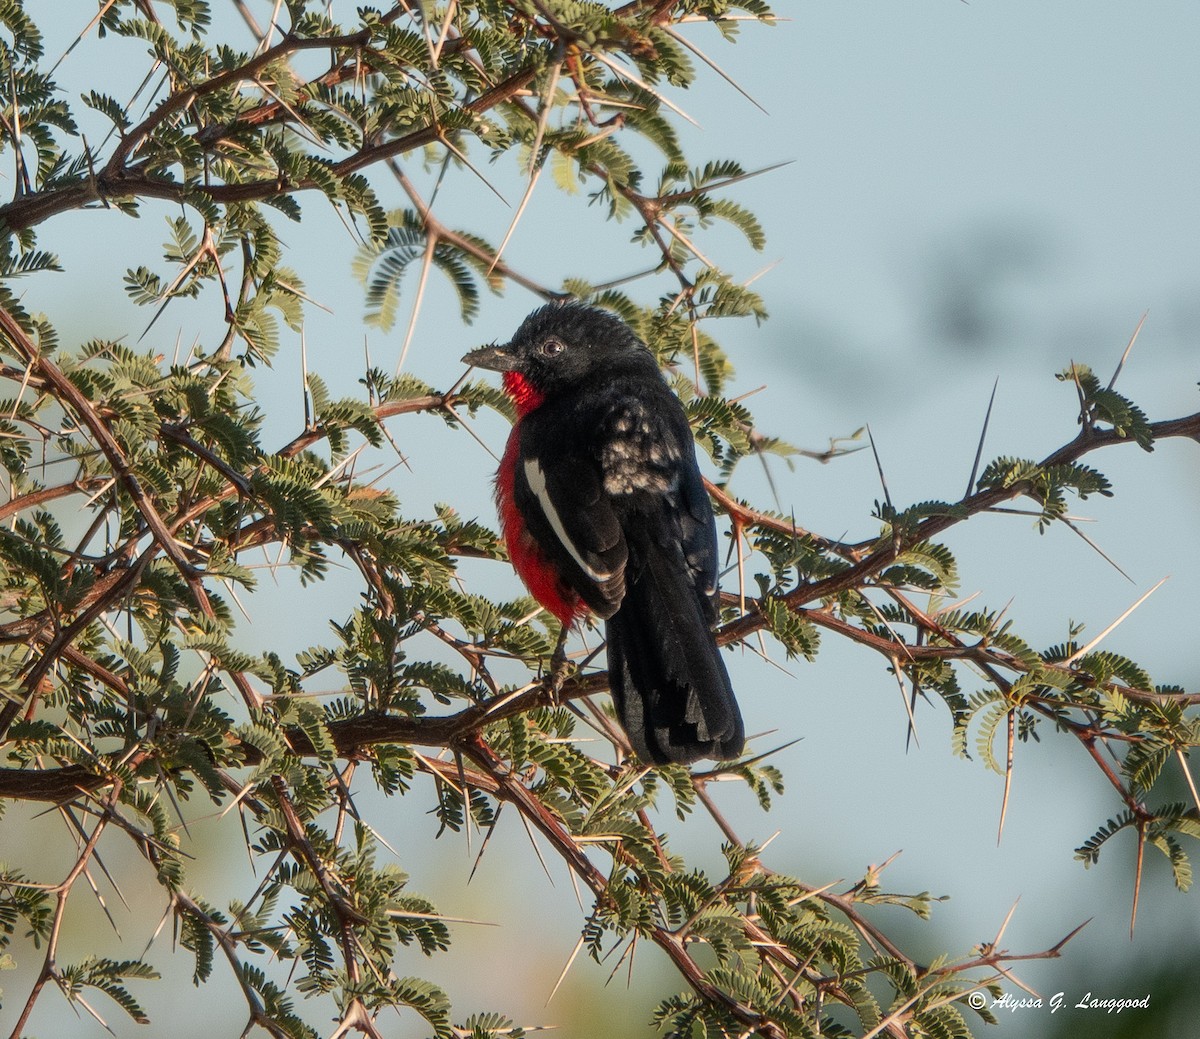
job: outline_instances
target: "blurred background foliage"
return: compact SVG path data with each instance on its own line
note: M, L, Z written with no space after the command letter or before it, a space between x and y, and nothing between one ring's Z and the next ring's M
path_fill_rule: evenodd
M402 406L462 375L455 362L478 339L503 338L536 300L566 290L587 294L644 266L656 272L603 298L676 358L680 390L748 399L762 435L777 433L822 457L869 423L896 502L961 496L996 372L1002 377L985 453L1039 458L1076 435L1074 389L1051 378L1073 361L1092 363L1104 384L1148 304L1152 313L1118 387L1156 419L1195 411L1195 84L1180 48L1197 17L1182 6L1154 14L873 8L866 27L827 4L743 31L736 49L710 30L701 43L771 115L767 118L682 43L678 55L703 74L685 94L683 64L650 79L643 44L617 33L600 4L400 5L381 16L412 20L412 38L388 38L401 64L433 65L430 47L469 13L498 24L526 18L543 36L540 78L528 98L569 92L566 52L553 49L565 26L644 83L622 79L598 58L577 70L595 89L620 81L629 129L648 140L509 113L514 141L491 139L463 114L485 94L467 64L458 93L431 77L446 107L432 121L404 87L387 99L389 121L353 131L305 114L294 138L229 137L218 167L202 154L216 121L239 114L212 110L146 146L129 186L149 194L141 220L77 210L99 165L128 139L111 127L155 113L166 82L193 84L237 60L222 54L215 66L194 33L206 27L206 4L80 6L79 22L45 24L36 5L5 4L6 54L20 102L10 98L6 156L14 162L7 307L50 316L67 357L90 339L123 341L134 355L235 358L252 369L262 445L294 444L301 453L315 424L346 443L320 462L327 471L378 427L346 398ZM920 961L994 937L1014 897L1022 896L1003 944L1019 952L1047 948L1089 915L1098 918L1056 959L1017 972L1043 994L1153 995L1150 1013L1000 1011L985 1035L1172 1035L1193 1013L1194 900L1170 891L1171 878L1157 854L1146 859L1143 899L1133 940L1128 937L1134 841L1106 849L1098 870L1070 860L1120 802L1055 738L1020 747L1011 800L983 767L951 761L946 713L918 708L916 745L893 678L828 635L813 663L780 660L791 676L742 655L734 679L769 745L805 737L773 758L791 782L768 816L747 790L715 785L723 814L760 843L780 831L765 860L823 885L906 850L885 873L888 885L954 899L934 907L934 925L915 925L897 910L872 911L891 938ZM410 886L448 913L502 925L455 924L449 952L421 961L403 951L410 969L446 992L463 1024L467 1012L501 1009L519 1022L556 1021L573 1034L639 1034L654 1004L684 984L655 950L598 967L575 963L548 1008L543 1006L579 937L580 907L561 867L549 866L553 887L512 819L500 823L469 885L483 832L435 838L455 807L444 798L382 800L366 786L355 803L411 875ZM1017 598L1005 616L1035 645L1062 643L1077 619L1088 641L1168 570L1174 577L1118 630L1120 650L1144 663L1161 683L1196 689L1195 654L1187 637L1196 533L1194 444L1164 442L1152 456L1122 446L1097 462L1117 487L1120 510L1089 497L1100 539L1138 588L1057 524L1043 540L1030 536L1032 518L978 516L948 538L966 571L964 592ZM712 470L738 496L836 538L874 537L871 502L883 497L870 450L811 465L803 456ZM243 597L253 623L234 624L228 652L284 657L329 639L328 620L354 611L360 589L304 553ZM159 924L163 896L125 843L103 838L104 862L130 909L95 875L101 901L79 891L61 936L60 960L139 959ZM380 423L399 440L407 469L384 484L398 489L406 514L434 523L436 501L489 525L488 475L494 463L416 414L420 432ZM209 812L200 797L163 823L189 849L188 890L215 896L254 892L265 877L247 859L237 813ZM151 957L165 981L128 983L153 1023L137 1027L108 1005L102 1012L117 1034L186 1033L192 956L159 954L181 917L166 922ZM30 877L51 880L78 854L70 824L19 802L5 813L2 857ZM214 38L235 40L243 59L283 40L281 28L308 17L315 38L325 6L232 3L212 10ZM261 222L232 192L206 200L185 184L214 176L221 186L281 176L280 187L311 181L301 224L289 223L289 193L270 195L285 214ZM660 303L688 283L711 314L766 309L770 323L733 325L691 356L690 326ZM409 146L420 159L329 177L324 163L301 158L319 136L341 158L416 133ZM701 813L661 821L690 863L723 877L716 821ZM283 121L296 100L265 59L258 80L239 84L250 128ZM217 969L199 997L207 1014L197 1029L234 1031L246 1024L246 1003L237 983ZM637 198L737 181L672 218L679 237L657 242ZM39 1004L29 1034L100 1029L48 995ZM749 448L740 413L715 406L707 414L725 462ZM36 979L40 949L2 974L6 1023ZM512 576L468 557L457 568L475 593L514 595ZM732 12L714 4L643 5L626 9L633 22L654 9L686 20ZM1174 766L1163 771L1153 805L1194 796ZM323 571L319 610L297 609L301 576ZM480 410L471 427L495 449L505 420ZM329 68L327 48L300 53L294 68L306 78ZM739 165L676 166L682 152L736 156ZM529 157L557 144L548 167L559 191L533 177ZM281 518L291 500L286 471L265 493ZM639 182L634 199L619 188L640 165L670 175ZM43 24L43 52L35 55L22 20L26 11ZM571 195L602 169L596 206ZM343 35L380 22L341 11ZM781 617L773 627L798 649L805 634ZM518 284L499 300L484 290L498 275ZM21 238L21 213L36 215L38 241ZM994 847L1000 800L1009 802L1003 845ZM550 633L509 635L544 653ZM254 272L243 308L233 270ZM468 403L504 406L483 384ZM20 78L36 64L59 88ZM702 135L659 95L700 117ZM795 88L781 93L776 70L787 67ZM203 227L228 229L228 238L203 239ZM629 256L631 231L650 244Z

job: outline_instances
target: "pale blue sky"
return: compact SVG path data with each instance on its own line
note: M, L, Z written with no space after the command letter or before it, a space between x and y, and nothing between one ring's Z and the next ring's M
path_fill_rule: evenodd
M761 257L724 234L702 240L742 278L778 261L757 283L773 316L760 330L748 323L721 331L740 370L734 393L769 386L750 401L764 430L813 449L870 421L896 502L961 495L993 379L1001 378L986 454L1044 455L1074 435L1073 391L1051 377L1073 359L1110 372L1144 310L1150 315L1121 384L1156 419L1198 410L1200 306L1200 7L1184 2L824 2L779 2L783 22L771 29L748 25L735 49L700 27L691 36L769 110L765 116L712 75L679 101L703 126L684 135L692 161L735 156L748 167L791 162L733 193L762 216L770 237ZM1175 894L1158 862L1151 861L1136 940L1127 939L1133 842L1118 842L1090 872L1072 860L1072 850L1120 806L1078 747L1045 731L1041 745L1022 747L1003 845L995 847L1001 780L950 755L945 711L920 712L920 748L906 752L900 695L881 661L827 639L817 664L790 663L791 680L749 658L734 661L749 731L776 728L772 742L804 737L781 756L789 793L764 817L735 791L725 797L744 836L761 840L781 829L768 864L816 883L860 876L866 865L905 850L886 876L890 886L952 895L935 913L928 946L962 951L994 934L1013 900L1022 897L1004 944L1021 951L1049 945L1086 916L1096 916L1066 960L1029 967L1025 975L1047 993L1081 982L1079 965L1150 959L1168 936L1194 940L1198 897ZM1037 645L1064 638L1068 616L1098 632L1163 575L1172 578L1107 644L1137 657L1158 680L1200 686L1192 633L1200 495L1196 444L1165 444L1149 460L1129 446L1091 460L1115 479L1117 499L1080 505L1092 535L1132 576L1130 584L1066 530L1038 537L1027 518L982 518L951 535L967 592L1009 613ZM66 294L79 305L63 336L139 334L147 317L118 301L123 268L157 260L167 209L148 205L138 224L111 213L79 214L45 230L44 244L62 252L70 273L29 285L31 304L62 314ZM307 330L310 365L351 393L366 332L376 364L394 365L404 328L388 336L360 327L361 297L348 272L354 245L314 197L305 203L314 221L285 231L293 263L334 317L313 311ZM622 274L643 261L625 245L632 226L605 227L598 209L558 196L547 177L505 255L512 264L550 282L567 273ZM868 537L879 483L867 452L825 467L808 462L774 470L783 503L802 524L832 536ZM488 520L490 459L462 437L446 440L431 421L396 428L414 468L397 486L406 503L444 497ZM574 899L560 870L552 891L539 873L514 882L497 864L493 878L514 885L514 919L552 905L562 920L546 936L546 969L523 984L497 980L494 1000L474 983L458 993L524 1020L554 1020L541 1006L578 933ZM408 369L439 386L455 380L466 348L510 333L533 300L518 289L487 299L475 327L463 328L434 283L409 354ZM465 175L439 198L440 217L499 241L512 213ZM461 848L403 866L452 914L462 899L486 901L487 889L461 893L469 862ZM265 588L261 598L284 622L257 625L248 638L266 645L285 626L315 640L344 604L316 600L303 618ZM297 427L299 374L293 345L268 376L280 442ZM95 64L107 47L81 47L61 71L76 93L99 78L140 77L142 65ZM173 304L152 334L160 350L194 334L199 307ZM668 828L714 867L715 836L700 823ZM1026 1013L984 1034L1034 1039L1049 1019ZM445 445L461 444L467 494L445 484ZM920 804L944 802L946 821L936 829L913 830ZM734 479L737 493L766 497L762 476L750 465ZM514 168L489 169L514 206L522 190ZM476 429L497 450L505 433L498 418L482 418ZM436 960L404 968L436 976L447 969ZM638 992L631 1014L647 1017L650 993ZM828 800L833 780L849 792L839 805ZM500 1003L525 988L521 1007ZM511 854L529 858L521 835Z

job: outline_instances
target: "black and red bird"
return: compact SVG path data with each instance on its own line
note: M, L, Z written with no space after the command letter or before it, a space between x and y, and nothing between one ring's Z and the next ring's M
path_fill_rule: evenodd
M651 353L621 319L578 303L555 303L531 313L508 344L477 349L462 358L466 363L500 372L518 413L497 475L496 494L503 533L513 565L534 597L567 626L590 611L605 620L611 689L621 722L639 759L655 763L734 758L744 749L743 722L711 628L716 619L718 555L714 515L697 465L694 442L684 410L667 385Z

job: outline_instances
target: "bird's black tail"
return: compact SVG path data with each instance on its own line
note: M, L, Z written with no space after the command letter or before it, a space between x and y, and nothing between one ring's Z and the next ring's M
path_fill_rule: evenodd
M688 763L704 758L728 760L741 754L744 742L743 724L726 669L710 628L711 606L694 587L678 545L661 545L645 531L630 538L625 594L618 612L606 621L610 685L620 720L638 757L649 763Z

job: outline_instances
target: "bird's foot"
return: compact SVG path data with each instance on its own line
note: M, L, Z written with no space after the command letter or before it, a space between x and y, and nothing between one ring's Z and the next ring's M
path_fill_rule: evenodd
M551 657L547 686L552 704L558 707L561 690L571 669L571 664L566 654L565 650L569 629L564 627L560 635L555 649Z

